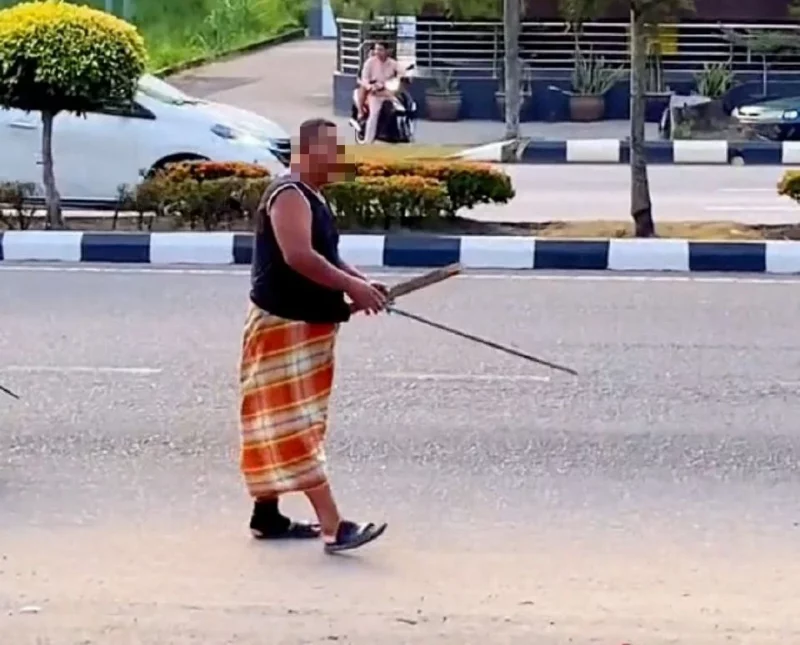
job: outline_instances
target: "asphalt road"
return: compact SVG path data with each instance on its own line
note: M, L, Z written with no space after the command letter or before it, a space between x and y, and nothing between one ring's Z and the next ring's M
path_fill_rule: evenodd
M248 281L244 271L16 267L0 266L3 305L0 309L0 382L23 395L22 403L0 397L0 635L15 645L239 643L245 645L317 643L427 643L645 644L792 643L800 639L800 617L797 612L800 429L800 358L798 284L794 280L518 274L469 276L409 297L405 308L571 365L581 372L579 379L558 375L399 318L358 319L342 329L329 458L332 477L346 513L357 519L387 519L391 527L382 541L349 558L326 558L318 545L255 545L246 534L249 506L236 470L236 363ZM295 515L308 514L303 499L289 500Z
M720 166L659 165L648 168L654 215L657 221L699 221L710 220L752 223L776 223L795 222L800 214L800 205L787 198L777 196L776 184L786 169L779 167L753 166L748 167ZM628 220L630 210L630 168L623 165L563 165L534 165L508 166L504 168L512 177L517 194L509 206L484 206L464 215L486 220L505 221L596 220Z

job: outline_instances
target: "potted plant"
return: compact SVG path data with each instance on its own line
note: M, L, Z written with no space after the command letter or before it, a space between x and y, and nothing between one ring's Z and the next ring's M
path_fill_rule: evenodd
M705 63L702 71L695 75L697 92L687 97L680 97L671 103L670 115L671 133L672 139L687 138L707 138L711 135L722 135L717 138L726 138L726 134L730 129L731 121L724 105L724 98L734 84L735 76L731 68L731 60L725 62Z
M697 93L712 100L721 100L734 85L735 76L731 67L731 61L725 61L714 63L705 63L702 71L695 75L695 79L697 87Z
M601 120L605 112L605 95L624 75L624 67L612 68L606 65L605 59L601 57L597 58L591 53L587 56L582 55L576 50L574 67L572 75L572 91L569 95L570 116L573 121L588 122Z
M452 71L443 72L435 71L433 77L435 82L434 86L427 88L425 93L426 111L428 119L435 121L457 121L459 117L462 103L462 94L458 87L457 83L453 78Z
M532 74L530 69L525 63L521 63L521 70L520 87L521 99L519 108L520 114L524 113L530 104L532 93ZM504 87L505 77L504 73L499 73L498 89L495 93L496 102L501 118L505 115L506 96Z

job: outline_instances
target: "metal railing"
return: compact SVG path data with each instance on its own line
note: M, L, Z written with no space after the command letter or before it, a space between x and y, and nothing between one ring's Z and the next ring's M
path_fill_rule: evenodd
M661 25L651 45L660 55L663 71L698 71L708 62L729 62L735 72L761 72L767 65L770 72L800 72L800 25L694 24ZM454 22L417 20L413 36L416 64L421 69L455 70L491 77L500 74L504 52L502 24L497 22ZM628 65L629 35L627 23L587 23L577 37L564 22L523 23L520 40L520 56L530 70L572 70L576 43L582 52L602 56L608 65L623 66ZM379 37L384 38L393 28L391 20L385 20L375 26L355 20L339 19L338 70L347 73L356 73L364 59L368 44Z

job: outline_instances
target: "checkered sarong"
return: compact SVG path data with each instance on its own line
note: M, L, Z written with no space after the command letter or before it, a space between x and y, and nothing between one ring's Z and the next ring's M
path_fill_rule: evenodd
M240 373L241 403L241 452L240 465L249 493L255 498L270 498L284 493L309 490L326 483L324 441L327 426L328 404L333 382L334 364L334 349L337 324L313 324L283 319L252 305L245 325Z

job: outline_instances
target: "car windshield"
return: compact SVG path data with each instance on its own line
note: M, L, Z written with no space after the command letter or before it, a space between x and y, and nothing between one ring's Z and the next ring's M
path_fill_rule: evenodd
M145 74L140 80L138 84L138 89L144 94L149 97L162 102L174 105L195 104L200 102L198 99L188 96L178 89L159 79L149 74Z

